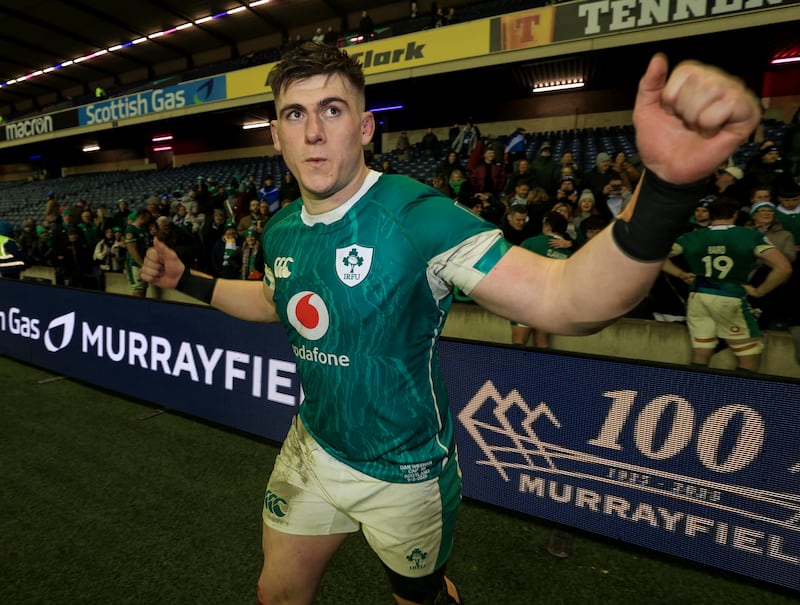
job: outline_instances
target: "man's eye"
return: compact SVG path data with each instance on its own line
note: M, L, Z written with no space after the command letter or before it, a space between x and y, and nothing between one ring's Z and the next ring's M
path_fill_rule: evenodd
M325 108L325 112L324 112L326 116L330 117L338 115L340 113L338 109L339 108L337 108L333 106L329 106Z

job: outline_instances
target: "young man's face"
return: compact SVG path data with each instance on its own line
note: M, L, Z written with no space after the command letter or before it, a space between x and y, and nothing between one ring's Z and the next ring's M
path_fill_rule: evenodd
M342 76L337 74L329 77L321 75L294 82L285 87L276 101L277 119L270 123L276 151L281 153L289 169L296 177L305 201L329 201L339 204L356 192L362 181L359 177L366 169L363 157L363 146L372 139L375 125L373 115L364 111L364 101Z

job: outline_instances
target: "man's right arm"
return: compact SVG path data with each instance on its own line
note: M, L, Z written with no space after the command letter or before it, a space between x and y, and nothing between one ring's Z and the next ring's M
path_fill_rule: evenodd
M762 283L756 287L747 284L743 285L749 296L759 298L764 296L785 282L791 277L792 271L792 267L785 255L775 248L769 248L761 253L759 257L771 270Z
M148 250L143 263L141 274L143 280L156 286L166 289L176 289L205 302L218 309L234 317L248 321L269 323L279 321L273 299L273 290L263 282L239 280L221 279L214 280L202 274L189 272L173 250L156 238L153 247Z

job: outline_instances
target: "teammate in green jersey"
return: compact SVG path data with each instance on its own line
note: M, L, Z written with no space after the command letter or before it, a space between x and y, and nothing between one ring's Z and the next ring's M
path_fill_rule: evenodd
M564 334L588 334L603 327L637 304L647 293L697 196L683 185L705 178L747 138L760 119L760 110L754 98L739 81L718 70L695 63L679 64L670 75L665 57L656 55L641 80L634 113L640 155L649 170L615 227L603 231L569 260L553 260L507 244L497 229L431 189L402 176L377 174L366 166L363 149L376 132L375 118L365 110L365 81L361 66L341 49L306 42L287 53L271 72L268 83L275 98L276 118L270 125L275 147L299 182L300 197L273 217L263 237L266 264L264 281L212 280L193 274L161 241L148 251L141 276L158 287L176 288L243 320L284 323L295 354L306 398L285 440L268 485L262 516L264 563L257 590L260 604L311 604L331 557L350 533L361 530L387 570L394 598L399 605L461 603L460 595L445 574L461 490L452 426L435 346L456 286L490 311L510 319ZM603 283L603 288L586 290L586 282Z
M669 256L684 255L690 271L685 272L668 259L664 262L663 271L684 280L691 288L687 304L687 324L692 343L691 364L707 366L720 338L726 341L736 357L738 368L745 371L758 371L763 344L757 323L751 312L746 296L761 297L778 287L790 277L792 270L788 259L760 232L735 225L739 206L735 199L719 197L709 205L710 226L679 236ZM770 273L758 287L749 286L748 279L758 258L770 268Z

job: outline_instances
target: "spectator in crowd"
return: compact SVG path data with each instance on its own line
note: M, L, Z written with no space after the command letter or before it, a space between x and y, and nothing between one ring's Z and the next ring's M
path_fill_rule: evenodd
M527 211L528 196L530 192L530 186L528 180L520 176L516 183L513 193L510 195L503 197L502 200L506 207L509 208L513 205L517 204L525 206Z
M504 149L504 161L509 171L513 170L519 160L524 157L526 152L527 142L525 135L526 130L522 127L517 127L511 135L507 138Z
M565 242L567 242L571 245L576 239L577 235L573 220L575 216L575 208L571 205L565 202L557 202L552 206L551 211L561 214L567 222L567 226L562 235ZM561 245L561 242L555 242L555 245Z
M451 150L443 162L437 166L436 171L444 177L446 182L450 180L451 174L453 170L457 169L462 172L462 179L463 177L463 167L456 152Z
M452 142L451 149L456 152L457 156L461 159L469 159L477 145L480 138L480 132L479 128L470 122L467 122L461 129L456 137Z
M362 11L358 30L361 37L361 42L366 42L370 41L374 34L375 25L372 19L366 10Z
M503 223L501 224L504 238L511 244L518 245L531 236L531 230L526 227L528 221L527 208L525 204L519 203L510 206L506 213Z
M423 157L428 158L436 157L439 152L440 144L439 140L436 134L434 133L432 128L428 127L426 131L418 145L420 153Z
M337 46L339 36L339 32L335 30L332 25L329 25L325 33L324 38L324 43L330 46Z
M102 237L102 235L105 231L106 227L111 226L113 227L113 222L110 214L105 204L101 204L94 211L94 217L93 221L98 233L98 237Z
M395 150L398 160L403 161L410 161L412 158L412 147L407 133L404 129L398 136L397 144Z
M241 266L240 255L241 241L238 235L235 222L229 221L225 225L225 229L222 238L215 243L211 256L213 269L212 276L228 279L240 279L240 274Z
M245 232L243 243L238 254L237 262L240 266L240 275L242 280L254 280L258 281L263 279L264 261L263 250L260 243L260 233L253 229L251 229Z
M257 200L267 202L270 213L275 213L280 207L280 191L273 181L273 177L270 175L266 175L262 187L258 190Z
M608 190L608 194L605 199L605 205L613 220L617 217L627 204L631 197L632 191L626 186L621 178L614 178L609 181Z
M564 202L569 204L575 209L579 200L579 194L576 188L574 176L563 176L555 193L555 202Z
M457 23L458 19L456 15L455 8L451 6L448 10L447 14L445 15L444 22L445 25L451 25Z
M789 279L792 269L786 257L776 249L764 235L756 231L735 225L739 203L732 198L719 197L710 204L711 226L679 236L669 256L683 255L690 269L687 273L667 258L662 269L692 285L687 304L687 324L691 341L691 365L708 366L720 338L725 341L736 357L738 372L758 372L763 344L760 331L752 315L747 297L761 298ZM758 258L770 268L770 272L759 286L754 287L747 282Z
M790 263L794 264L797 258L797 245L791 233L775 220L776 212L776 206L769 201L757 201L751 205L751 219L749 227L756 230L767 237L770 242L787 258ZM787 284L783 284L752 303L762 312L758 317L759 326L763 329L784 329L788 327L791 310L791 306L799 304L797 300L792 298ZM756 287L763 283L771 269L758 258L749 280L750 284Z
M461 169L452 169L448 183L449 192L449 197L465 205L472 207L471 202L475 193L470 183L465 177Z
M747 219L749 219L752 208L752 206L760 202L773 202L773 190L769 187L761 186L757 186L750 190L749 203L740 209L740 213L747 212Z
M450 191L446 180L444 175L440 173L435 173L431 179L431 186L443 195L450 197Z
M443 27L446 23L445 13L443 7L437 6L433 12L432 17L432 25L434 28Z
M525 180L529 186L529 190L536 186L533 173L530 170L530 162L525 158L521 158L516 163L514 170L508 174L507 180L504 190L505 195L511 194L519 181L520 180Z
M757 185L770 187L774 189L779 181L786 175L791 175L791 168L788 163L781 155L780 147L771 138L762 142L756 155L749 159L745 167L744 175L747 187L751 188Z
M567 148L562 154L559 163L562 169L562 176L564 175L563 168L568 168L572 171L570 175L577 179L580 173L578 164L575 161L573 152Z
M549 142L545 141L540 145L537 155L530 163L530 169L533 175L535 183L545 189L549 195L554 195L558 187L561 177L561 168L552 158L552 150Z
M287 201L293 201L300 197L300 189L292 173L287 170L284 174L282 183L280 189L280 196L281 204Z
M395 174L397 173L393 166L391 161L388 157L384 157L381 161L381 167L380 171L384 174Z
M580 194L577 202L576 209L574 214L573 223L576 233L576 242L581 245L585 240L583 233L581 229L581 224L588 218L592 216L600 216L600 212L597 208L594 195L590 189L584 189Z
M598 210L610 219L610 211L607 210L607 199L611 191L612 186L610 184L612 180L620 180L620 176L612 167L611 157L605 152L599 152L596 157L595 166L588 172L584 176L582 180L583 187L591 189L597 203Z
M268 217L261 214L260 203L255 199L250 202L250 213L241 219L237 225L237 231L240 238L244 238L247 231L253 230L260 234Z
M713 178L713 182L708 191L709 194L719 197L726 197L735 199L743 206L746 198L743 197L743 187L738 184L744 180L744 173L741 168L733 165L728 165L717 172Z
M323 44L325 41L325 35L321 27L317 27L315 33L312 37L312 41L319 44Z
M694 209L692 217L690 217L690 224L686 231L694 231L701 228L707 227L711 224L711 220L709 208L711 204L716 198L716 196L705 196L698 201Z
M126 261L126 274L133 295L142 298L146 297L148 284L141 277L141 269L146 252L152 242L149 232L150 223L154 221L151 211L146 208L132 213L133 221L125 230L125 243L127 252Z
M204 222L201 232L201 240L203 251L198 267L202 271L208 274L212 274L214 270L211 261L215 245L221 240L224 234L226 226L226 214L224 210L220 209L215 209L212 214L212 219Z
M409 12L409 19L415 20L419 15L418 12L418 7L417 2L413 1L411 3L410 1Z
M127 218L130 213L130 210L128 206L128 202L124 199L119 199L116 205L117 209L111 217L112 223L124 231L128 227Z
M611 168L619 175L623 185L628 191L633 192L641 176L641 172L629 161L625 152L620 150L614 153L613 160Z
M558 212L548 212L543 217L541 234L526 239L521 243L522 247L539 255L557 259L568 259L572 254L572 249L556 245L559 239L563 241L567 226L567 220ZM532 334L534 347L539 348L549 348L549 334L541 329L535 329L520 323L511 321L512 344L519 346L526 346Z
M48 196L45 203L44 218L50 224L61 221L61 209L58 200L52 192Z
M109 226L105 229L103 237L96 245L93 252L93 259L100 269L107 272L121 272L123 267L124 257L119 255L120 244L115 234L114 227Z
M501 195L505 186L507 175L505 167L502 163L497 160L495 150L491 147L487 147L484 152L483 156L483 160L471 173L470 178L470 182L475 193L487 193L497 197Z
M78 226L70 226L67 231L67 243L57 256L56 273L56 283L67 287L82 288L90 286L90 278L93 268L92 253Z
M36 232L38 238L33 257L35 263L45 266L51 267L55 265L56 253L53 243L52 231L43 225L37 225Z
M82 236L90 251L93 251L102 236L102 232L95 223L92 213L89 209L84 209L80 215L80 220L77 224L77 227L82 231Z
M776 217L783 227L791 232L797 244L800 244L800 186L793 179L787 178L779 182L776 193L778 204L776 210Z
M20 231L16 240L21 252L32 259L35 259L35 250L37 245L38 237L36 231L36 221L32 218L28 218L23 221L21 231Z

